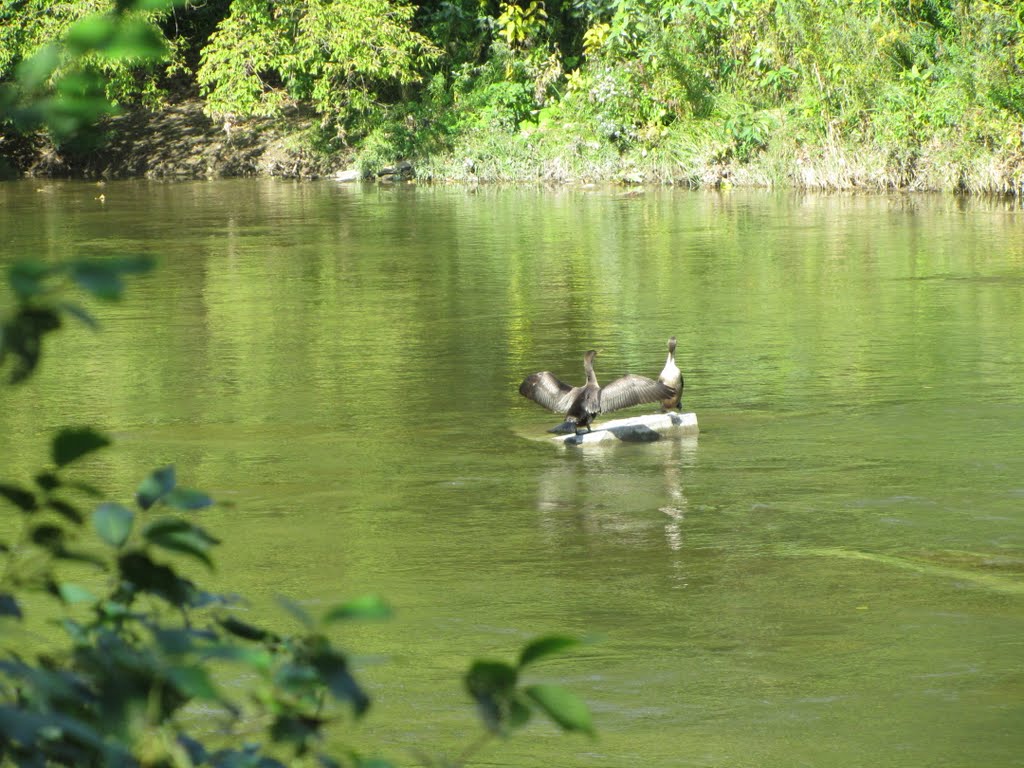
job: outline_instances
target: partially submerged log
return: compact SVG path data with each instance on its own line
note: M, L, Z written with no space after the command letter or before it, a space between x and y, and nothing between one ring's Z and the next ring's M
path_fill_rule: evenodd
M699 434L699 430L696 413L665 412L609 421L600 423L590 432L582 432L578 434L560 435L551 439L568 446L607 442L651 442L663 439Z

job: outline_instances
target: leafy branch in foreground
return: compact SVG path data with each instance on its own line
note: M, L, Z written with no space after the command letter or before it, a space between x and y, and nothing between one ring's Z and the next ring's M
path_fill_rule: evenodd
M329 637L339 623L390 617L391 607L374 595L340 603L315 616L300 603L282 598L281 604L303 627L299 634L285 635L238 617L241 597L206 592L186 573L189 568L213 569L219 539L193 520L214 501L203 492L179 486L174 466L156 469L143 478L129 502L103 500L95 485L75 478L76 465L110 445L110 439L92 427L66 427L50 443L51 464L35 473L30 482L0 480L0 510L14 510L20 520L13 538L0 542L0 633L6 647L0 649L0 762L23 766L196 766L273 768L307 764L388 768L388 761L365 758L348 748L340 759L328 753L339 741L328 728L364 717L372 702L354 674L351 660ZM121 298L125 277L150 271L153 260L143 257L81 259L55 265L29 259L11 265L7 274L14 310L0 318L0 369L9 366L11 384L25 383L38 369L45 339L70 316L95 329L94 316L64 294L75 287L102 301ZM475 661L465 679L486 727L485 738L464 751L460 766L492 735L505 735L525 724L531 711L541 711L566 731L594 732L584 705L557 686L519 684L524 667L575 644L573 639L554 635L525 646L516 665ZM118 0L115 14L83 18L66 44L73 61L94 53L120 60L157 57L154 40L123 13L128 9L149 10L172 7L171 0ZM64 100L58 110L40 109L38 118L56 131L66 110L66 128L89 124L106 100ZM55 599L62 638L48 638L44 652L29 628L34 614L46 599ZM25 103L15 104L16 90L0 86L0 119L17 119L46 101L28 88ZM52 50L19 74L23 89L34 70L40 90L54 77Z
M27 654L19 633L6 632L8 646L0 657L0 757L16 765L217 766L347 765L386 768L386 760L367 760L351 748L333 756L340 738L329 729L361 719L371 706L370 697L355 675L350 657L331 641L336 626L353 620L389 619L391 607L372 594L335 605L316 616L298 602L281 597L280 604L302 627L289 636L239 617L242 598L206 591L187 574L187 568L213 569L218 538L195 522L195 516L215 503L206 493L180 486L173 465L156 469L140 481L130 502L105 500L93 485L75 478L76 466L110 445L110 439L90 426L60 429L50 443L50 463L27 482L0 482L0 507L14 508L22 523L14 538L0 543L0 619L27 623L40 599L55 598L64 640L43 653ZM2 326L0 358L13 357L11 381L23 382L36 372L44 334L59 328L68 314L95 328L96 322L85 309L65 298L63 289L71 284L100 299L117 299L123 292L123 276L149 270L149 259L76 260L60 266L21 261L8 271L9 284L16 298L15 312ZM485 725L484 737L469 746L454 765L462 765L492 737L508 735L526 724L532 712L541 712L564 730L593 734L589 713L580 700L559 686L519 683L524 668L578 643L573 637L547 636L525 646L516 664L476 660L464 680ZM442 765L426 755L419 758L427 765Z

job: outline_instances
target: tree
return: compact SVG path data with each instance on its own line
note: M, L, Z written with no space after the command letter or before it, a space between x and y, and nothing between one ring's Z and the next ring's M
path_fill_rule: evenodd
M278 115L292 105L311 105L323 119L344 131L357 118L375 114L403 88L419 81L427 67L440 53L428 39L411 28L414 7L399 0L324 0L310 3L303 0L233 0L230 15L220 23L204 51L197 79L207 100L207 110L213 114L256 115Z

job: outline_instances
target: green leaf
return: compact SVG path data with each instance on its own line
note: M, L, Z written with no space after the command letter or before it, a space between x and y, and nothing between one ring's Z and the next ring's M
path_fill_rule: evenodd
M9 267L8 272L9 283L19 299L23 301L31 298L44 292L43 281L46 277L53 273L54 269L36 260L26 260L17 262Z
M183 4L186 0L135 0L131 5L134 9L142 11L156 11L169 10L172 8Z
M148 510L153 504L172 490L176 484L175 470L173 466L168 466L152 471L142 482L137 489L136 494L137 502L144 510Z
M520 668L539 660L558 653L580 644L580 640L572 637L559 635L549 635L534 640L527 644L521 651L518 664Z
M26 379L36 370L41 354L43 336L61 327L61 319L52 309L22 306L3 328L4 340L3 355L11 354L19 359L11 373L10 382L16 384Z
M71 263L70 268L72 279L82 288L88 291L97 298L105 300L119 300L123 291L123 281L116 269L112 268L107 262L94 260L82 260Z
M526 687L524 692L547 716L564 730L582 732L594 737L594 731L590 713L583 701L573 694L560 686L539 684Z
M110 440L105 436L89 427L83 428L66 428L60 431L53 440L52 449L53 460L58 467L62 467L87 454L111 444Z
M162 499L163 503L175 509L186 511L193 511L213 505L213 499L206 494L196 490L182 488L176 487L168 493Z
M60 499L51 498L46 501L46 506L53 510L70 522L80 525L83 523L84 519L80 511L71 504Z
M373 595L365 595L329 609L324 615L322 622L326 624L349 619L363 619L378 620L392 618L393 612L389 604L380 597Z
M144 552L132 551L119 556L118 563L121 578L135 589L158 595L173 605L180 607L186 605L195 589L191 582L178 576L170 566L154 563Z
M60 527L52 524L44 523L34 527L31 532L31 540L37 545L55 554L59 554L63 552L64 548L65 531Z
M107 58L117 60L134 59L157 60L164 58L168 52L168 47L166 39L157 27L141 19L125 19L121 23L114 36L102 50L102 54Z
M92 517L94 529L103 540L115 548L121 547L130 535L134 519L134 513L125 507L116 503L105 503L98 506Z
M14 485L0 484L0 497L6 498L10 502L25 512L34 512L38 507L37 501L35 495L31 492Z
M57 593L61 600L66 604L91 603L96 602L96 597L89 590L76 584L65 582L56 586Z
M210 535L197 526L177 518L165 518L152 522L143 532L144 538L153 545L169 550L193 556L212 568L213 564L209 556L209 552L213 546L220 543L218 539Z
M34 479L37 486L44 491L48 492L60 487L61 483L60 479L55 473L49 472L40 472Z
M167 676L181 694L192 699L219 701L221 698L204 668L197 666L189 666L185 667L172 667L167 670Z
M345 656L333 650L329 649L313 656L309 661L319 674L321 680L336 699L349 702L352 706L354 713L357 717L362 716L369 708L370 700L351 673Z
M109 44L117 32L118 24L115 18L109 15L91 14L76 22L69 28L64 42L74 54L81 55L90 51L103 48Z
M518 673L515 668L502 662L495 662L483 660L476 660L472 664L465 678L465 684L471 695L488 694L503 694L511 691L517 683Z
M51 41L29 58L19 63L16 69L17 78L23 89L30 92L40 90L54 73L60 62L60 47Z
M24 618L22 612L14 596L7 593L0 593L0 616L14 617L18 619Z
M239 620L233 617L218 620L218 622L225 631L237 637L248 640L260 642L271 641L278 641L278 636L271 632Z
M473 662L464 679L465 687L474 700L486 727L491 731L497 733L502 732L514 693L518 675L516 668L504 663L479 660Z

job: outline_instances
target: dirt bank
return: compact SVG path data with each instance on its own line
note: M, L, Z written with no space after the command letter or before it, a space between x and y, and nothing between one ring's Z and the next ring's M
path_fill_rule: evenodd
M346 166L347 157L314 152L302 138L310 129L310 123L298 117L285 120L253 119L242 122L212 120L203 113L200 100L196 99L170 105L158 112L136 109L110 119L104 126L107 138L93 151L58 148L38 138L15 145L6 141L2 150L17 173L31 176L103 178L126 178L131 177L192 179L264 175L299 178L312 178L329 175Z

